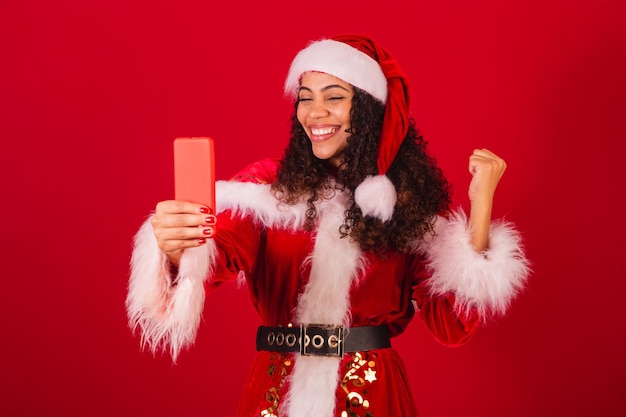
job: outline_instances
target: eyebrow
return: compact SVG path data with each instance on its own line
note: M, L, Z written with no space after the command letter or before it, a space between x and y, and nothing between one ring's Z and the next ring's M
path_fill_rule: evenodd
M322 88L321 91L324 92L331 89L335 88L339 88L347 92L349 92L349 90L342 86L337 84L332 84L334 85L329 85ZM298 92L305 90L311 92L313 91L309 88L305 86L300 86L300 89L299 87Z

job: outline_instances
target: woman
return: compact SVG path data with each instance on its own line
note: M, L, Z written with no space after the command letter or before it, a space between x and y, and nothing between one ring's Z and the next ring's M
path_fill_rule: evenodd
M417 416L401 359L391 347L390 338L403 332L416 310L437 339L450 346L464 343L475 331L478 323L490 313L502 313L525 281L528 269L516 231L506 223L491 223L491 210L496 187L507 165L489 150L476 150L469 158L471 211L468 218L462 212L450 213L448 187L408 116L409 89L405 76L392 56L374 41L364 36L343 36L311 43L294 58L284 89L296 102L290 143L281 162L265 160L243 170L231 181L217 183L217 216L201 205L179 201L162 201L136 236L127 306L132 327L142 331L142 340L154 350L168 347L174 359L195 338L205 294L223 282L244 278L263 324L257 333L257 353L237 416Z

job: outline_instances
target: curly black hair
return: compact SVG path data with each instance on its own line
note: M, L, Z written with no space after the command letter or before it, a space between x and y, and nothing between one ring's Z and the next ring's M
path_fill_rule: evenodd
M383 253L389 250L403 251L409 248L414 241L423 238L425 234L432 233L436 215L450 209L450 186L435 161L426 151L427 143L415 128L415 121L410 119L408 132L387 174L397 191L397 200L392 218L385 222L370 216L364 216L354 200L354 190L368 175L377 175L377 150L385 106L364 90L354 87L350 117L351 132L338 169L327 161L319 159L313 154L311 143L297 117L298 100L296 101L292 118L291 138L280 164L276 181L271 188L278 199L287 204L294 204L305 199L307 203L307 228L313 229L316 215L315 201L332 198L338 186L350 193L344 221L339 231L343 237L350 237L357 242L362 250Z

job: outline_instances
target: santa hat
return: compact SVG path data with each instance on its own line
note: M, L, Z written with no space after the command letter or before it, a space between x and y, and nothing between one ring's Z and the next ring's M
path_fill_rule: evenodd
M383 123L379 140L377 157L378 175L368 177L355 189L355 201L365 216L375 216L385 222L392 217L397 198L395 187L386 175L407 133L409 124L409 87L405 76L397 62L389 52L370 38L362 35L344 35L311 43L297 54L293 61L285 83L285 94L295 98L303 74L310 71L323 72L341 79L367 92L385 105Z

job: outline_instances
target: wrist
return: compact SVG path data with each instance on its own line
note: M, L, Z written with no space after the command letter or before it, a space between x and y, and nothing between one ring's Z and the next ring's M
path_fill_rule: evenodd
M166 252L167 258L171 266L170 269L175 268L177 273L178 268L180 264L180 260L182 256L183 250L175 250L177 251L170 252Z
M468 221L468 225L471 235L470 241L475 251L481 252L487 249L488 245L490 222L491 224L491 207L484 207L476 208L473 204Z

